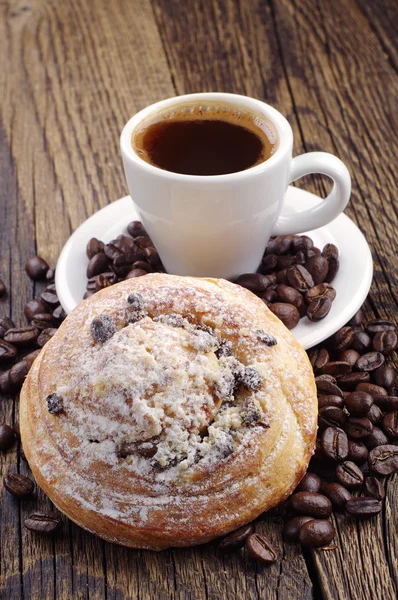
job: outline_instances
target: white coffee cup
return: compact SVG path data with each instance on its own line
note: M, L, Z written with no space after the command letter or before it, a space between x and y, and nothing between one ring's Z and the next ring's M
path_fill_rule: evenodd
M221 277L232 279L243 273L253 272L257 269L270 236L299 233L321 227L336 218L344 209L350 197L351 183L349 172L342 161L329 153L311 152L292 158L293 138L292 129L285 117L274 108L257 99L226 93L199 93L175 97L158 102L138 112L124 127L120 139L123 162L129 191L145 228L156 246L167 272L182 275ZM163 111L192 103L217 102L256 114L260 113L273 124L278 139L275 151L268 160L246 170L229 174L210 176L187 175L166 171L143 160L132 148L132 137L137 127L145 120ZM333 179L333 189L326 199L313 207L292 215L283 215L284 196L290 182L310 173L321 173Z

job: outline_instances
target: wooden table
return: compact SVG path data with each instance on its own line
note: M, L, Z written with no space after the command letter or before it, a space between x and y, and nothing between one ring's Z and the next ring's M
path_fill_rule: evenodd
M367 306L367 316L397 318L397 255L398 206L396 196L398 60L397 38L398 4L393 0L114 0L4 0L0 4L0 177L0 274L12 292L0 304L0 314L9 314L23 325L22 305L42 289L29 281L24 272L25 260L37 251L53 264L70 233L89 215L127 192L119 152L119 133L130 116L146 105L172 95L201 91L228 91L259 97L280 109L288 118L295 133L295 153L320 149L337 154L349 166L353 180L353 194L347 213L365 233L374 255L375 276ZM281 559L268 569L246 562L242 555L219 556L211 547L161 552L135 551L105 543L67 521L61 536L51 540L31 535L21 524L29 511L51 505L40 491L32 501L20 503L4 492L0 505L0 595L6 600L85 599L123 600L128 599L266 599L305 600L309 598L395 600L398 580L398 476L389 479L383 515L368 522L350 524L342 516L334 519L338 531L335 550L303 553L298 546L282 543L280 521L270 518L255 527L273 540ZM2 475L9 470L29 473L15 449L0 457ZM0 410L7 423L18 423L18 398L5 397ZM324 180L315 176L299 184L324 195Z

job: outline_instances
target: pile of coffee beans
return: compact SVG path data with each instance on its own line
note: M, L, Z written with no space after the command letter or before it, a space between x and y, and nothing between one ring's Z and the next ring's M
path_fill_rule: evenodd
M330 311L336 292L331 284L339 268L339 255L337 247L333 244L326 244L322 251L314 245L313 240L307 236L288 235L271 238L267 246L260 266L257 273L243 274L237 278L236 283L250 290L263 300L274 314L283 322L288 329L293 329L304 316L315 322L325 318Z
M89 261L87 268L87 284L84 298L88 297L105 287L126 279L138 277L155 272L165 272L158 253L140 221L132 221L127 228L129 236L121 234L115 239L106 244L96 238L90 239L85 250Z
M318 321L326 317L331 308L336 292L331 283L339 269L339 255L337 247L328 243L321 251L308 236L287 235L271 238L266 249L258 273L241 274L234 282L251 291L261 298L289 329L294 328L302 317L306 316L312 321ZM165 271L154 245L140 221L134 221L127 226L129 236L122 234L107 244L93 237L87 244L86 253L89 260L87 268L87 284L84 299L103 288L125 279L143 276L149 273Z

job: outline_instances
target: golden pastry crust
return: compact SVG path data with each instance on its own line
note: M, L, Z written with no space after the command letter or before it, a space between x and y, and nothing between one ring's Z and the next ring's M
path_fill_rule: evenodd
M109 541L133 547L159 550L172 546L189 546L203 543L238 528L285 499L292 492L304 474L315 445L317 405L314 377L306 353L287 329L256 296L238 286L223 280L180 277L162 274L149 274L102 290L75 308L35 361L21 392L20 425L24 451L36 480L55 505L77 524ZM100 316L99 326L91 324Z

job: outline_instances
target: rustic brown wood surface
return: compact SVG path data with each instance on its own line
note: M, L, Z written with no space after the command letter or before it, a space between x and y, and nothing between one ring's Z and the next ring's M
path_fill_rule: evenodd
M118 148L119 134L125 121L143 106L172 95L200 91L225 91L252 95L273 104L287 116L295 133L295 153L320 149L338 154L348 166L353 178L353 194L347 213L364 232L372 249L375 273L366 315L398 319L398 281L397 254L398 206L396 189L398 66L398 3L392 0L107 0L1 0L0 5L0 273L10 292L0 303L0 316L9 315L23 325L23 304L42 289L42 284L32 284L23 272L26 259L37 251L53 265L68 236L86 217L127 192ZM36 537L22 527L24 518L34 509L51 506L40 490L30 501L19 502L2 490L0 502L0 598L6 600L68 600L187 599L198 600L263 599L294 600L321 599L395 600L398 582L398 476L388 478L385 507L381 516L366 523L350 523L341 516L334 520L338 531L335 550L306 552L282 542L280 520L271 517L255 526L271 538L279 552L280 560L267 569L246 561L241 554L221 556L211 547L153 553L130 550L105 543L65 520L62 534L53 539ZM0 456L1 477L9 471L30 474L16 447ZM1 419L18 426L18 397L2 396L0 405ZM308 189L324 195L325 181L315 176L299 183Z

